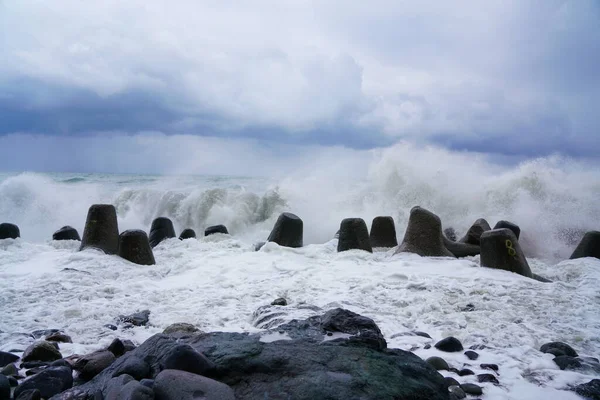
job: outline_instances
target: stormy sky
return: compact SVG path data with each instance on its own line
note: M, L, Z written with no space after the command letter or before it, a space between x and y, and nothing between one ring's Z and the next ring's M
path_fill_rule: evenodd
M267 145L279 149L324 147L360 150L389 146L399 141L509 157L537 157L556 153L577 158L593 158L600 150L600 2L594 0L461 0L446 2L430 0L375 0L367 2L340 0L229 0L181 1L145 0L86 2L79 0L1 0L0 5L0 170L36 169L47 170L83 170L92 153L111 173L130 168L121 160L138 155L136 144L148 137L161 138L155 148L145 147L146 158L162 150L171 137L176 144L218 142L219 149L251 143L253 151Z

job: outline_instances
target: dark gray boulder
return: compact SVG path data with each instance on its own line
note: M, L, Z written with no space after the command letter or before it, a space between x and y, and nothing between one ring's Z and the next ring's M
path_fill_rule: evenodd
M10 223L1 223L0 226L0 240L3 239L15 239L20 237L20 230L18 226L14 224Z
M9 363L11 364L8 364L0 370L0 374L4 375L5 376L16 376L20 373L18 373L18 368L13 363Z
M396 349L378 349L373 346L380 331L369 319L349 312L334 310L327 316L317 316L302 320L294 320L265 333L284 333L288 340L262 341L263 334L220 332L194 335L176 340L168 335L156 334L133 351L125 354L91 381L68 391L51 400L80 399L103 390L111 380L129 376L112 377L115 371L131 357L137 357L149 362L156 398L160 400L158 375L167 368L166 361L178 346L187 345L210 360L215 366L204 372L204 376L230 386L234 391L235 398L240 400L261 399L280 399L302 400L325 399L336 400L349 399L448 400L449 396L444 379L436 370L412 353ZM131 381L131 376L128 382L119 382L119 388Z
M126 361L117 368L115 370L113 373L113 377L115 377L126 374L140 381L147 378L151 376L151 369L149 364L144 360L136 356L131 356L133 357L128 357Z
M503 220L499 221L498 221L494 227L494 230L499 229L510 229L514 234L517 239L518 240L520 236L520 231L521 231L519 226L511 222Z
M479 255L481 250L479 245L475 245L466 243L458 242L449 240L444 235L443 240L444 246L456 257L460 258L461 257L466 257Z
M41 400L41 392L37 389L30 389L25 391L20 393L20 395L15 399L18 400Z
M431 365L431 366L437 370L446 370L450 369L448 364L443 358L435 356L433 356L426 359L426 362Z
M155 394L153 390L144 385L139 382L135 381L130 381L122 386L114 400L155 400ZM105 400L111 400L111 397L106 396Z
M118 338L116 338L108 345L107 350L113 353L115 357L119 357L123 355L126 351L125 350L125 346L122 341Z
M579 385L574 388L574 392L586 399L593 400L600 400L600 379L594 379L590 381Z
M163 369L173 369L185 371L200 375L204 375L214 367L214 364L203 355L195 350L190 346L186 344L181 344L172 348L164 354L164 359L162 363Z
M480 245L480 238L483 232L491 230L489 223L485 219L481 218L475 221L464 236L459 241L463 243L466 243L474 245Z
M64 226L61 228L53 233L52 239L55 240L72 240L81 241L80 235L79 234L76 229L70 226Z
M200 398L204 400L236 400L233 389L227 385L209 378L183 371L166 369L158 374L155 380L153 388L156 396L156 400L195 400Z
M411 210L408 225L402 242L396 252L397 253L405 252L414 253L426 257L456 257L445 247L442 232L442 227L440 218L433 213L419 206L415 206Z
M114 205L104 204L95 204L90 207L88 213L81 243L80 250L88 248L93 248L101 250L107 254L117 254L119 245L119 232L116 211Z
M592 257L600 259L600 231L590 231L585 234L572 254L570 259L574 259L588 257Z
M38 389L43 398L48 399L55 395L60 393L72 387L73 383L72 371L69 367L49 367L37 374L26 379L14 390L14 395L17 399L19 395L27 390Z
M370 241L368 228L364 220L360 218L347 218L341 221L340 227L337 250L339 252L356 249L372 252L372 247Z
M13 354L8 352L0 351L0 367L4 367L9 364L19 360L19 356Z
M168 218L164 217L159 217L154 219L151 226L149 237L149 242L152 248L156 247L159 243L166 239L171 238L175 238L176 236L174 228L172 221Z
M482 388L478 385L470 383L465 383L460 385L460 388L467 394L477 396L484 394Z
M65 334L61 332L57 332L50 335L46 337L46 341L62 343L73 343L72 338L68 335Z
M124 259L136 264L143 265L155 265L155 259L149 241L147 234L142 230L128 230L120 234L119 239L119 248L118 255Z
M434 347L441 351L448 352L458 352L463 350L463 347L460 341L454 337L448 337L441 340L434 345Z
M267 240L269 242L274 242L282 246L294 248L298 248L303 246L303 222L297 215L286 212L280 215L277 220Z
M187 228L182 231L179 237L180 240L190 239L192 238L196 238L196 234L194 230L190 228Z
M63 357L57 348L53 343L45 341L38 341L27 348L23 354L21 359L23 362L34 361L42 361L42 362L59 360Z
M116 359L115 355L111 352L107 350L103 350L85 355L79 358L73 365L73 369L79 372L79 379L86 381L90 380L112 364Z
M284 298L277 298L271 302L271 305L276 306L287 306L287 300Z
M221 234L229 234L228 230L227 229L224 225L214 225L216 226L211 226L205 229L204 235L207 236L214 234L220 233Z
M481 253L480 262L481 266L491 268L501 269L512 272L531 278L533 275L517 239L513 232L508 229L495 229L483 233L481 237Z
M561 342L550 342L542 345L540 349L541 353L548 353L552 354L556 356L562 356L564 355L572 357L578 357L578 353L569 345L565 343Z
M11 386L8 380L8 378L3 375L0 374L0 400L9 400L10 398L11 390Z
M398 244L394 220L391 216L378 216L373 219L370 232L370 243L373 248L389 248L396 247Z
M126 324L130 324L134 326L146 326L149 321L149 315L151 314L150 310L144 310L128 315L123 315L119 316L118 320Z

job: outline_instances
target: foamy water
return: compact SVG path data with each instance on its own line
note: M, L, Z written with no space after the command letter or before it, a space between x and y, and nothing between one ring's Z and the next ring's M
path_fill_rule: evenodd
M7 174L0 177L0 220L19 224L23 238L15 240L0 240L0 350L24 349L32 340L25 334L37 329L60 328L73 337L75 343L61 345L62 354L83 353L107 346L114 337L129 338L139 343L174 322L191 322L204 331L259 331L252 323L253 311L279 297L288 298L290 317L303 317L317 312L303 306L314 306L324 310L341 306L375 319L391 347L414 350L419 356L441 355L459 370L467 360L461 355L422 349L424 345L451 335L460 339L466 347L478 344L489 346L469 368L480 374L479 363L499 363L501 386L484 384L484 399L578 399L564 388L595 378L578 372L560 371L550 356L537 351L542 343L558 340L571 344L581 355L600 357L600 261L592 259L564 261L575 247L573 241L579 231L598 228L600 184L596 172L584 165L561 159L542 159L510 168L494 165L476 157L433 149L419 150L403 145L362 155L359 162L347 158L334 163L308 164L282 179L219 177L164 177L135 175L35 174ZM353 251L337 254L334 236L342 217L359 216L369 220L377 215L393 215L401 240L410 208L419 204L439 214L445 226L453 226L461 235L476 218L485 217L493 225L499 219L513 220L522 227L522 242L534 272L555 281L545 284L504 271L480 268L477 257L458 260L422 258L411 254L393 255L393 251L370 253ZM82 232L89 204L108 202L117 206L120 230L135 228L148 229L153 218L163 215L172 218L178 231L191 226L199 233L208 225L222 223L228 226L232 237L219 235L197 240L167 240L155 248L156 266L141 266L91 250L78 252L78 243L49 241L53 231L68 223ZM293 211L304 220L306 248L288 249L269 243L256 253L251 244L264 239L281 211ZM103 327L119 315L144 309L151 309L150 326L114 332ZM434 341L422 337L397 335L416 330L428 332ZM474 311L462 311L467 304L474 304ZM458 380L475 382L470 376Z

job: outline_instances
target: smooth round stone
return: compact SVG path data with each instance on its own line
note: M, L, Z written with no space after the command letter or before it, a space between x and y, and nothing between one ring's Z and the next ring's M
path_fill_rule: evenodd
M469 350L464 353L466 357L470 359L468 360L477 360L479 356L479 354L474 351L470 350Z
M160 217L153 220L150 231L149 240L150 246L153 248L157 246L161 242L166 239L171 238L175 238L176 236L174 228L172 221L168 218L164 217Z
M470 383L465 383L460 385L460 388L467 394L478 396L483 394L482 388L478 385Z
M180 240L190 239L192 238L196 238L196 234L194 230L189 228L187 228L182 231L179 237Z
M0 240L3 239L15 239L20 237L20 230L18 226L14 224L10 223L1 223L0 226Z
M79 234L76 229L70 226L64 226L61 228L53 233L52 239L55 240L70 240L81 241L80 235Z
M119 234L116 210L113 205L105 204L95 204L90 207L88 213L80 249L93 248L101 250L107 254L117 254L119 245Z
M450 369L448 364L443 358L435 356L434 356L427 358L425 361L437 370L446 370Z
M216 226L211 226L205 229L204 235L207 236L220 233L221 234L229 234L228 230L227 229L224 225L214 225Z
M463 349L461 342L457 339L453 337L448 337L446 338L441 340L434 345L434 347L441 351L448 352L455 352L462 351Z

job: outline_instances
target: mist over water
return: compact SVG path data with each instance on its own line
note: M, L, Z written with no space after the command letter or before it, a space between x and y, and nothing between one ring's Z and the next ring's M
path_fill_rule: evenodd
M137 228L148 230L153 219L159 216L172 218L177 232L190 227L201 233L208 225L225 224L232 234L248 242L264 240L280 212L289 211L298 214L304 221L305 243L322 243L332 239L342 218L359 216L369 223L376 215L392 215L395 220L400 241L404 232L410 209L417 204L439 214L445 227L454 227L460 237L477 218L486 218L492 226L500 219L512 220L522 228L522 246L528 256L552 260L567 258L583 231L597 229L600 218L600 172L584 162L556 157L538 159L511 166L493 164L481 155L401 143L389 148L367 151L344 150L339 148L304 154L288 164L281 158L263 161L272 164L274 173L271 178L254 178L231 176L185 176L21 173L0 175L0 221L19 224L23 240L41 242L49 240L53 232L64 225L72 225L82 232L89 205L96 203L110 203L116 206L121 230Z

